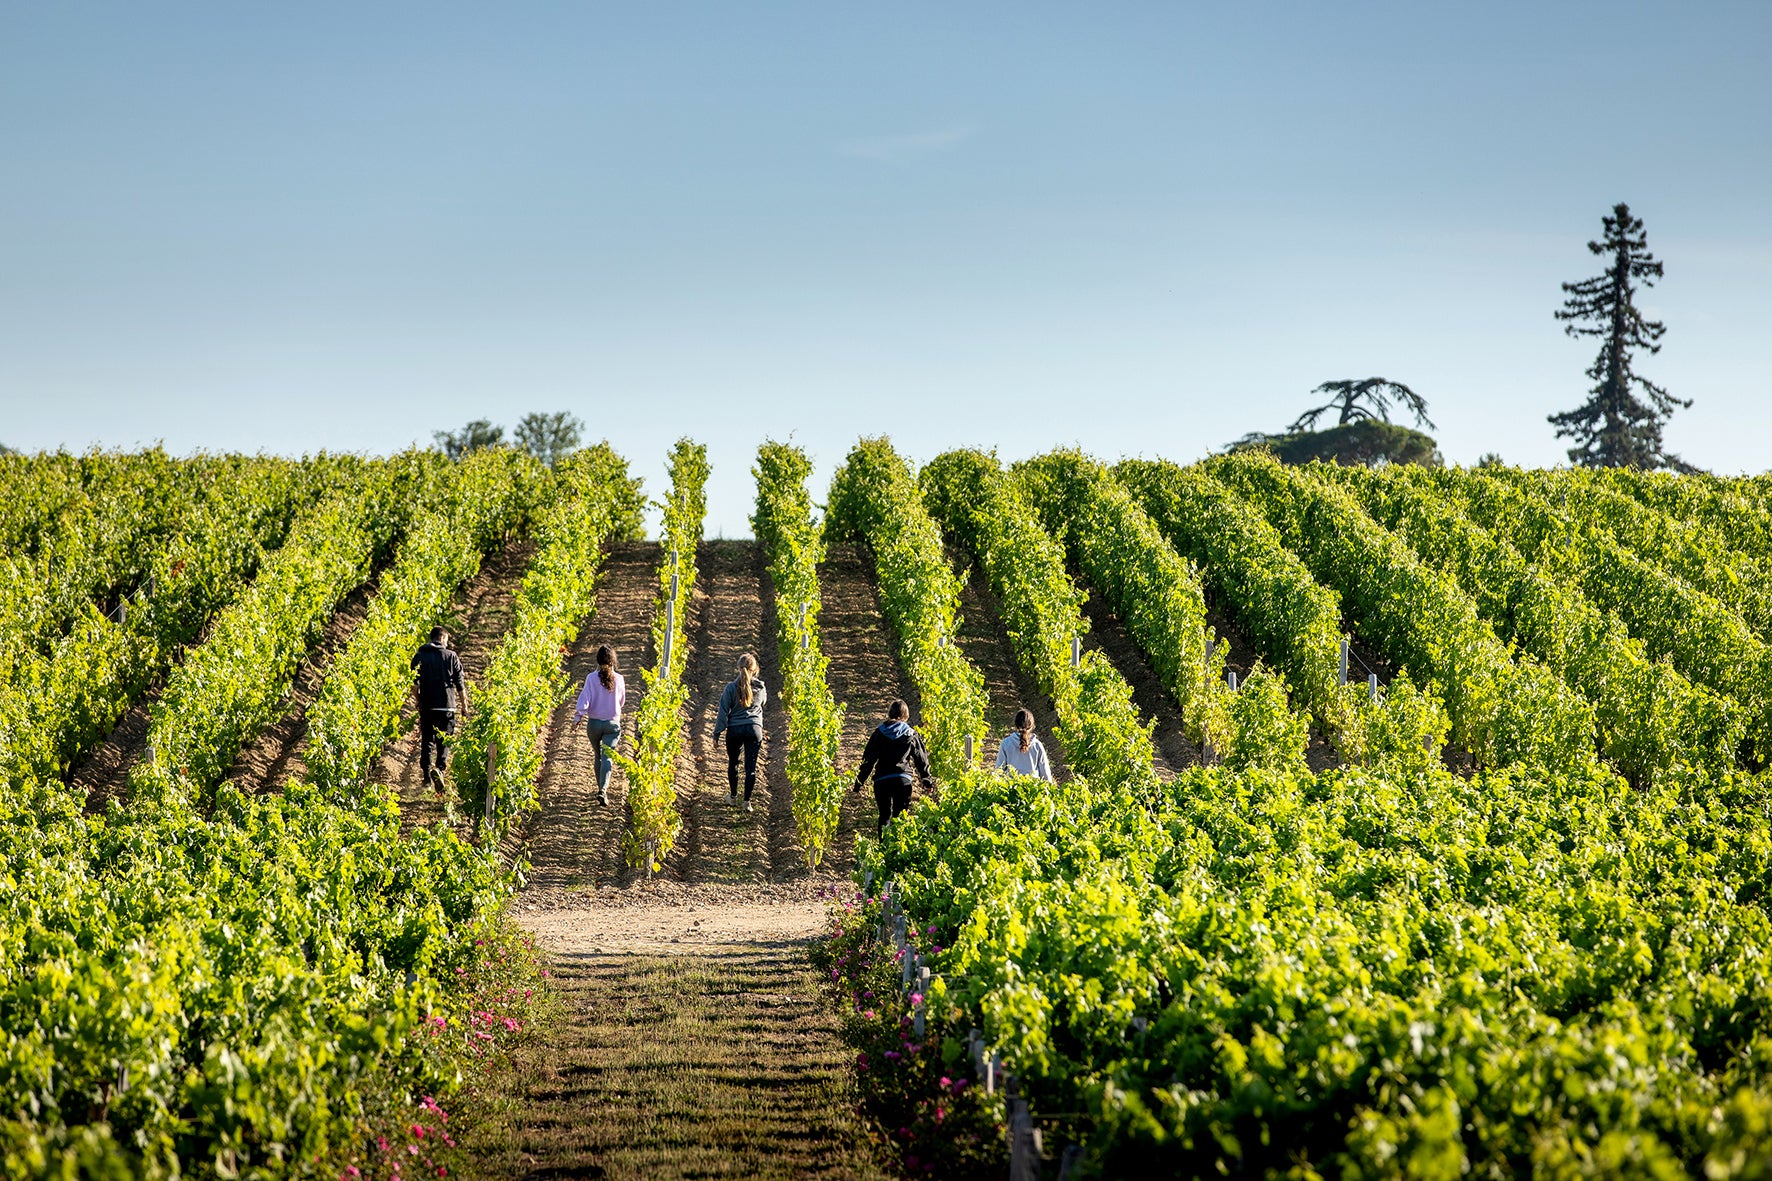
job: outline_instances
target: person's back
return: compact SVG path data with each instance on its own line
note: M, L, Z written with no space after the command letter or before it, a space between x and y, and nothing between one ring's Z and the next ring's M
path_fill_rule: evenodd
M453 733L458 693L465 705L466 692L465 679L459 656L449 648L446 628L432 628L429 641L414 654L409 666L415 671L420 731L420 766L423 777L440 794L443 790L442 772L447 769L448 749L443 736ZM435 750L435 770L431 769Z
M419 648L412 659L411 666L417 673L419 708L425 710L455 711L456 706L456 692L463 687L464 676L458 655L446 646L446 642L434 639Z
M1044 746L1034 734L1032 715L1025 709L1019 709L1014 716L1011 732L1001 740L995 765L997 770L1009 770L1048 782L1052 781L1053 777Z
M718 705L713 734L716 744L724 731L727 739L728 769L730 800L738 799L738 767L742 758L744 769L744 802L747 810L752 810L752 796L756 781L756 770L763 734L763 711L768 695L755 657L747 652L739 659L735 679L725 686Z
M869 737L855 781L853 790L860 790L871 771L874 779L876 801L879 809L878 832L883 833L885 825L908 808L915 781L920 780L927 786L933 783L929 759L921 738L909 724L907 703L896 699L889 707L887 718Z

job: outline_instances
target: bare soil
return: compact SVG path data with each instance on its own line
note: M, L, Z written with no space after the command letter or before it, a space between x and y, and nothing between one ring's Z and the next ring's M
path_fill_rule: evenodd
M678 761L678 803L684 822L683 832L663 872L678 881L689 883L752 884L770 881L790 866L772 862L771 851L782 857L789 843L780 830L792 832L791 791L784 774L785 747L779 669L774 660L773 620L766 617L765 582L760 545L752 541L709 541L700 546L696 613L683 680L689 690L687 734ZM756 770L752 812L729 792L724 734L716 746L712 733L723 687L734 678L739 657L746 652L758 656L760 674L771 695L765 707L765 735ZM742 765L738 791L743 792Z
M821 605L820 636L828 663L827 676L834 697L846 707L839 747L839 769L848 777L858 770L868 737L885 718L887 709L895 697L906 701L917 718L921 700L899 662L892 633L881 608L871 559L860 546L832 546L819 570ZM852 868L856 835L874 835L878 812L869 786L861 792L848 792L825 864L835 870Z
M595 649L606 642L615 649L627 692L619 750L633 752L635 718L646 691L639 669L657 664L650 631L662 548L655 543L630 543L610 549L597 591L595 611L584 623L567 659L570 694L555 710L545 743L548 754L539 779L539 810L530 818L518 840L531 865L524 901L530 904L558 893L633 883L638 873L624 866L621 838L628 825L625 773L617 766L611 774L608 806L600 802L595 769L595 751L582 727L573 720L578 689L595 670Z
M121 805L127 802L130 771L145 752L152 714L163 693L164 681L158 681L133 703L104 741L91 751L75 768L70 780L71 787L85 795L88 814L101 814L113 801Z
M451 643L462 663L471 711L473 687L483 675L511 622L514 613L515 597L535 544L529 540L516 539L487 555L476 573L458 593L443 624L451 631ZM403 831L432 824L445 816L444 800L424 785L420 771L416 705L409 694L400 736L391 743L371 769L370 782L394 787L400 801Z

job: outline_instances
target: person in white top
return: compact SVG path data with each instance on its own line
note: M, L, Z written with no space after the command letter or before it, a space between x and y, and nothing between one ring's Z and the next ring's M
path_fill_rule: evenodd
M1033 721L1030 711L1019 708L1012 719L1012 731L1000 741L996 764L997 771L1008 770L1049 782L1054 780L1043 744L1033 733Z
M577 700L574 721L585 720L587 736L596 750L596 776L602 805L608 806L607 791L613 768L612 753L620 739L622 712L625 701L625 680L617 670L617 653L606 643L596 650L597 667L586 679Z

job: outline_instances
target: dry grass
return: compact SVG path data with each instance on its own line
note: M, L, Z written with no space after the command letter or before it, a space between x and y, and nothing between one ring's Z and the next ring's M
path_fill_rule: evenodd
M702 1178L884 1178L855 1103L843 1050L798 940L773 944L734 944L687 956L567 955L555 957L553 972L566 1011L546 1034L517 1053L505 1097L491 1096L467 1144L477 1173L493 1177Z

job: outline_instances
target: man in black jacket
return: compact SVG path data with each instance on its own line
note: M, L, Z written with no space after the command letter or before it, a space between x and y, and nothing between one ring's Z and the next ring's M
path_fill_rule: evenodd
M456 653L449 648L449 633L441 626L432 628L429 642L418 649L411 661L411 667L415 669L420 731L420 762L422 775L439 795L444 791L443 772L447 766L448 748L443 736L453 733L456 710L456 694L460 694L464 713L467 702L465 682L461 663ZM434 770L432 766L433 745L436 753Z
M913 788L913 775L928 789L934 785L927 753L921 738L908 724L909 705L903 700L894 700L889 707L886 721L871 734L864 750L862 763L852 790L860 791L871 770L874 774L875 795L879 811L877 834L883 834L885 824L908 808Z

